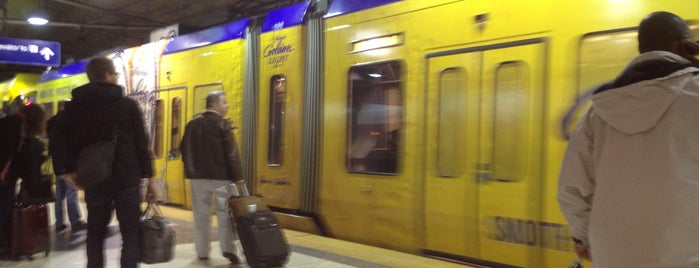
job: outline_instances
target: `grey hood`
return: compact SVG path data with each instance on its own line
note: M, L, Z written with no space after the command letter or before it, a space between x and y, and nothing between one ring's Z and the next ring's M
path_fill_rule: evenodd
M595 112L600 118L613 128L625 134L635 134L647 131L655 126L666 111L682 91L685 85L689 83L694 73L699 72L699 68L691 65L688 60L672 53L661 51L652 51L640 55L628 64L622 73L613 83L606 85L607 88L598 91L592 98L592 105ZM648 78L659 74L663 76L647 80Z

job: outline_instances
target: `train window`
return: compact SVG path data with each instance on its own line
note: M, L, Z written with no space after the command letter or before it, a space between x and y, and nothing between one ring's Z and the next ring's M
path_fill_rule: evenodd
M164 104L162 99L157 99L155 105L155 113L154 122L153 126L155 126L151 148L152 152L156 158L160 158L162 156L163 144L164 110L163 104Z
M529 135L529 105L528 97L532 89L528 88L529 82L525 79L529 78L529 66L522 62L506 62L499 65L495 74L495 101L493 109L493 164L492 169L494 178L501 181L519 181L527 175L527 146L522 146L530 140Z
M284 127L283 120L283 116L285 112L285 98L287 89L286 76L282 75L273 75L270 81L269 123L268 128L268 153L267 164L271 166L280 166L282 161L282 137Z
M220 91L224 91L222 83L212 83L214 84L198 85L194 87L194 97L193 95L194 100L193 107L194 115L206 111L206 97L208 93L216 90Z
M168 157L174 159L178 157L179 146L181 137L181 128L180 124L182 116L182 101L181 97L177 96L172 99L171 114L171 134L170 132L171 138L170 149Z
M439 96L437 156L437 171L440 176L447 177L458 177L463 174L466 149L461 147L455 149L455 146L465 146L466 130L466 108L463 104L468 103L466 99L466 71L462 68L447 68L441 72L439 80Z
M629 61L638 55L637 29L621 29L619 30L606 31L595 33L590 33L583 36L580 42L579 71L578 95L581 97L589 95L590 91L602 83L612 80L619 74ZM699 26L694 20L687 23L695 38L699 37Z
M578 101L570 107L563 127L564 135L569 136L578 121L591 104L590 97L597 86L612 80L622 71L626 64L638 55L637 29L620 29L615 30L592 33L587 34L582 37L580 44L578 70L579 77L577 87ZM696 38L699 33L699 26L696 22L690 21L688 25Z
M626 30L622 31L607 32L596 34L590 34L585 36L581 39L579 70L580 77L578 87L578 96L583 97L597 86L613 79L618 75L626 64L638 54L638 46L636 30Z
M352 67L349 71L349 79L346 158L346 169L350 172L393 174L397 173L398 167L398 149L400 145L400 130L402 126L402 116L401 67L398 61L386 62Z

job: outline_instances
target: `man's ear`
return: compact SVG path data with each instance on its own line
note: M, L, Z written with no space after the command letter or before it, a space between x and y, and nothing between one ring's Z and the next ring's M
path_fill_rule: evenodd
M688 60L694 64L699 66L699 59L696 58L697 55L699 55L699 43L693 41L688 39L685 39L680 42L678 54L682 57Z
M692 56L696 56L699 55L699 43L696 42L691 40L685 39L682 43L682 48L685 53Z

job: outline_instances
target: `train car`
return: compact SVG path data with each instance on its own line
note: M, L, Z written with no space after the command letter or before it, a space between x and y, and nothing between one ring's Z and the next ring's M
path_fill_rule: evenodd
M72 90L77 87L87 83L88 79L85 73L86 61L81 61L71 64L65 65L57 69L51 70L41 75L36 88L38 94L37 99L37 103L43 105L48 115L52 115L58 112L60 106L72 97L71 94Z
M176 37L167 43L160 61L157 96L155 103L155 129L154 133L155 145L155 166L157 172L163 170L168 192L168 203L179 204L191 209L191 199L189 185L184 179L183 166L179 152L179 145L186 123L197 114L206 110L205 98L208 93L215 90L225 91L230 107L229 114L224 116L232 119L236 127L243 123L243 94L246 60L246 44L245 35L250 19L242 19L201 31ZM233 134L241 145L241 134L237 129Z
M3 113L13 113L16 106L28 102L36 102L37 96L37 91L36 87L39 81L40 75L32 73L17 73L13 78L0 82L0 100L2 100L2 108Z
M699 7L690 1L617 1L595 0L583 2L537 1L382 0L366 1L335 0L331 3L325 22L325 42L320 190L318 213L330 236L415 253L492 266L537 267L565 267L575 259L568 227L561 214L556 199L558 169L566 146L566 134L576 120L568 114L585 110L584 96L594 86L614 78L627 62L637 54L636 27L644 15L660 10L673 12L686 19L696 30Z
M258 58L259 62L259 90L257 90L257 105L256 115L257 121L255 157L255 184L258 192L264 196L270 206L274 207L280 220L285 227L321 234L321 226L317 225L314 218L303 213L308 202L301 197L308 197L306 193L309 177L302 174L302 163L304 159L302 147L309 145L303 141L304 133L303 123L308 120L304 115L304 110L312 106L304 101L308 94L306 79L307 66L311 66L313 61L306 59L306 16L311 2L308 1L273 10L267 14L260 29Z
M556 201L558 169L571 131L581 113L587 109L590 89L615 77L628 61L637 55L636 27L645 14L666 9L688 20L695 33L699 30L699 7L687 0L659 2L650 0L628 1L591 0L586 2L453 0L305 1L268 12L260 26L251 19L238 20L202 31L121 51L111 56L124 73L125 94L140 101L151 134L156 174L167 182L168 203L192 208L178 147L186 122L205 109L204 98L211 90L225 90L231 109L228 116L240 127L233 132L240 145L246 177L252 192L263 194L286 228L328 235L341 239L461 262L500 267L565 267L575 259L569 230ZM39 102L53 103L66 96L56 88L71 88L68 82L52 87L50 79L39 84ZM41 93L46 88L55 88L53 93Z

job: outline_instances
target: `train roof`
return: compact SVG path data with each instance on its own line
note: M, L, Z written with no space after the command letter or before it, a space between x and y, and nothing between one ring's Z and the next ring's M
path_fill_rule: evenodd
M350 13L367 9L379 6L396 2L403 1L401 0L365 0L361 1L351 0L334 0L331 4L325 17L326 18L337 16Z
M175 37L168 43L162 55L170 54L213 44L245 37L245 32L250 20L249 18L239 20L185 35Z
M261 33L282 29L295 26L303 23L304 18L310 2L306 1L301 3L273 10L269 12L264 21L261 28Z
M86 69L87 61L81 61L71 64L65 65L57 69L52 70L42 74L38 82L41 83L61 78L79 74L84 73Z

